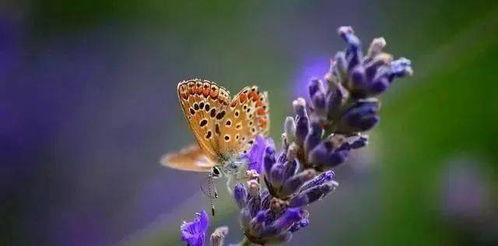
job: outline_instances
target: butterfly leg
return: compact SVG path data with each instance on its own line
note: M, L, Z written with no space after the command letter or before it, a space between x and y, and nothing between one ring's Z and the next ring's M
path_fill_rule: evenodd
M215 207L212 194L214 190L214 198L217 198L218 196L216 190L216 189L213 183L213 179L212 175L209 175L208 182L209 197L211 205L212 215L214 218L215 214Z
M212 175L209 175L206 180L207 184L205 185L201 184L200 188L203 194L207 196L209 200L211 207L213 217L215 214L215 210L214 199L219 197L215 186L213 182L213 178Z

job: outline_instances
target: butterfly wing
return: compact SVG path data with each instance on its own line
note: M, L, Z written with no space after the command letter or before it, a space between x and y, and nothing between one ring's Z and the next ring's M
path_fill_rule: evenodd
M219 162L220 154L218 137L220 136L220 121L226 116L230 98L228 91L212 82L206 80L196 79L184 81L179 83L178 88L178 94L180 103L189 126L200 148L208 158L215 162Z
M206 80L195 79L181 82L178 84L178 94L180 103L189 126L193 133L199 145L200 150L211 162L220 164L225 160L246 150L253 144L254 138L257 134L261 134L266 135L269 128L269 108L267 92L262 92L255 86L243 88L231 101L228 91L212 82ZM181 169L181 167L174 167Z
M255 86L243 88L231 101L226 112L226 114L220 123L220 136L218 139L218 148L221 154L225 157L245 151L253 144L255 136L258 134L266 135L269 129L269 106L267 92L262 92Z
M176 169L189 171L204 172L210 172L214 164L210 159L205 156L203 150L200 149L198 145L193 145L184 149L183 149L177 153L168 154L162 157L160 161L162 165Z

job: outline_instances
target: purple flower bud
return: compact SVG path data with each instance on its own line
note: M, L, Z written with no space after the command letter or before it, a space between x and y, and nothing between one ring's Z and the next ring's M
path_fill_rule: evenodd
M272 197L268 191L266 190L264 190L261 195L262 199L261 205L262 207L262 209L266 210L270 208L270 202L272 198Z
M348 69L350 70L355 67L355 66L361 62L362 55L361 48L361 43L359 39L355 36L352 28L343 26L338 29L338 32L341 37L347 42L348 46L346 49L346 58L348 62Z
M351 26L343 26L339 27L337 31L339 35L340 36L344 38L345 38L345 35L350 35L354 34L354 32Z
M248 193L246 187L241 183L239 183L235 185L233 192L234 198L239 208L241 208L241 209L246 206Z
M313 121L310 128L310 132L306 137L304 145L305 149L305 153L308 153L320 143L322 138L323 133L323 129L320 124L319 122Z
M347 158L350 148L344 148L344 146L349 146L349 143L343 143L336 149L333 148L333 143L329 141L324 141L317 146L310 152L309 157L309 161L314 165L312 166L328 169L336 166L343 163Z
M312 79L308 87L309 91L309 94L310 98L313 98L317 92L322 92L324 91L323 86L320 80L316 79Z
M242 209L241 210L240 216L239 218L240 224L242 228L248 228L250 227L250 223L252 219L252 217L248 208L247 207Z
M351 146L352 149L356 149L361 148L367 145L368 143L368 136L364 135L366 136L361 136L358 138L352 141Z
M299 195L292 197L291 201L290 199L289 207L294 208L302 207L307 205L309 204L307 196L300 193Z
M328 117L332 119L337 117L340 112L340 110L346 100L346 97L348 97L348 91L340 84L334 83L332 88L330 88L328 93L327 96L326 103L327 105Z
M281 152L277 161L277 162L282 163L284 163L288 161L288 150L289 152L290 147L289 145L289 150L288 148L287 152L283 151Z
M326 105L325 94L321 91L317 91L311 99L314 109L318 114L323 115L324 112L325 114Z
M281 162L294 161L297 157L299 150L300 152L300 148L296 143L292 143L288 148L285 156L287 157L283 160L281 160ZM283 153L285 153L284 151Z
M278 235L290 229L294 224L302 220L303 213L300 209L296 209L290 208L292 209L288 209L270 225L261 233L262 238L263 237L268 237L274 235Z
M294 223L298 222L302 219L303 213L300 209L287 209L284 213L284 214L279 217L274 223L274 227L275 226L281 229L286 230L290 228Z
M284 181L284 171L285 167L284 164L280 163L278 163L274 165L271 170L270 175L271 184L274 189L279 189L283 183Z
M297 160L292 160L294 161L289 161L285 163L284 174L284 178L287 179L288 179L295 175L299 169L299 164Z
M261 187L258 181L259 180L250 179L252 180L247 181L247 189L249 197L259 196L260 189Z
M375 38L371 43L367 53L367 57L371 59L381 53L383 48L386 46L386 42L384 38L382 37L378 38Z
M301 221L298 222L293 225L289 230L291 232L296 232L301 229L307 227L310 223L309 216L309 212L305 210L301 210L303 211L303 213Z
M300 188L300 191L303 191L313 187L321 185L327 182L328 182L332 181L335 176L335 173L331 170L324 172L317 176L316 177L305 184Z
M314 166L321 166L326 165L327 162L329 162L329 156L332 149L327 146L331 143L322 142L314 148L309 152L308 158L310 163Z
M247 209L248 207L251 216L254 217L260 211L261 207L261 198L259 194L259 193L250 197L250 198L247 204Z
M275 155L275 151L273 147L271 146L267 146L264 157L263 164L264 170L266 175L269 176L272 167L276 162Z
M307 116L297 117L296 128L296 142L301 146L302 146L307 135L309 130L309 120Z
M389 80L385 77L380 77L375 80L372 83L369 87L369 94L372 95L377 95L383 92L388 88L390 84Z
M364 118L361 122L357 122L359 123L357 127L359 131L366 131L371 129L380 121L380 117L376 116L371 116L373 117Z
M251 222L251 224L261 224L265 223L268 219L268 215L266 211L259 211L256 216L255 216Z
M296 140L296 123L293 117L287 117L285 121L284 128L285 135L288 142L288 145Z
M192 222L184 222L181 226L181 240L185 242L190 246L204 246L206 232L208 228L209 224L209 218L205 210L201 210L201 211L197 216Z
M332 181L331 181L318 186L315 186L304 191L295 197L292 198L289 204L290 207L300 207L305 206L309 204L322 198L330 192L334 190L337 185L338 184Z
M335 167L344 162L347 158L349 154L349 150L341 150L333 152L329 157L329 161L326 163L325 167L326 166L329 168Z
M352 49L355 50L360 48L361 44L360 40L355 36L352 27L348 26L343 26L339 28L338 29L338 34L347 42L349 46L352 46Z
M388 64L392 61L392 56L388 54L385 53L381 53L376 56L369 62L365 65L366 67L366 71L367 79L371 81L381 68L382 67Z
M341 122L341 129L337 132L347 132L351 133L365 131L370 129L379 121L379 117L375 116L379 108L379 103L376 101L367 101L366 100L358 102L349 109L347 111L344 115Z
M249 228L249 234L247 231L246 234L262 235L261 234L265 228L265 222L269 219L267 215L266 211L259 211L253 218L250 223Z
M394 77L402 77L413 74L413 71L411 67L411 62L410 60L403 57L391 62L390 66Z
M333 151L336 152L344 150L348 151L351 150L351 144L348 142L347 141L340 143L340 145Z
M284 198L296 192L303 184L312 179L315 177L316 173L313 169L307 169L296 175L287 180L284 184L282 188L281 194Z
M365 68L361 65L357 65L352 71L350 75L350 83L349 85L350 89L357 89L361 90L366 87L367 80L366 77Z
M293 101L293 107L295 112L298 117L307 117L306 107L306 103L305 99L301 98L297 98L297 99Z
M290 232L294 233L298 231L303 228L307 227L310 223L309 218L307 217L305 218L304 218L300 221L294 224L289 230Z
M346 58L345 57L345 53L343 52L338 52L335 56L335 71L338 75L341 81L345 81L347 78L348 71Z
M259 211L253 218L250 223L249 229L251 234L259 235L264 231L265 227L265 221L269 220L265 211ZM248 233L246 232L246 234L250 234Z

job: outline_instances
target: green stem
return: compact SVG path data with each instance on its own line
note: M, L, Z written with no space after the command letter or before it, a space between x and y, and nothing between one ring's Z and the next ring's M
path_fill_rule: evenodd
M237 245L240 246L250 246L253 244L246 238L248 237L244 237L242 241Z

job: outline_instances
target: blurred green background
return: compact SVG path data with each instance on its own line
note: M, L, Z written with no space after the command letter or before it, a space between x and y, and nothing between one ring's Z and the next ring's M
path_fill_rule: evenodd
M498 245L498 239L498 126L498 4L494 1L466 1L434 0L430 1L358 0L347 1L303 0L255 1L80 0L0 1L0 245L179 245L179 225L208 203L198 188L206 176L159 167L158 157L193 141L176 100L176 83L187 78L200 77L221 83L234 93L247 84L254 83L269 91L272 123L271 135L279 140L283 120L291 111L291 99L304 95L306 82L312 76L322 76L328 66L328 59L345 46L336 34L337 26L352 25L365 46L375 37L384 36L389 54L411 58L415 72L411 78L398 81L384 96L380 125L371 132L370 146L356 152L348 164L336 170L340 187L336 192L311 208L311 226L297 233L289 245ZM237 224L237 213L226 193L221 195L226 198L216 202L221 215L213 219L211 228L225 224L230 226L229 242L237 242L242 236Z

